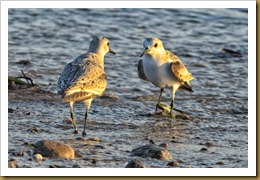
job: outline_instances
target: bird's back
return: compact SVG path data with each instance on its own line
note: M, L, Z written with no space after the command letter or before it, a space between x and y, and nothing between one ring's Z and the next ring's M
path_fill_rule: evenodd
M106 86L106 74L101 64L99 64L99 60L96 61L97 55L93 54L83 54L76 59L70 63L66 65L59 79L58 84L58 92L63 96L63 100L67 102L76 101L82 101L87 99L91 99L95 97L100 96L104 93Z

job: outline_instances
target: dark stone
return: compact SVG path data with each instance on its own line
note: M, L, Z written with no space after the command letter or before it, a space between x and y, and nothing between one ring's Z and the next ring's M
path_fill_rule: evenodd
M175 167L179 166L179 163L177 161L172 161L170 162L166 165Z
M16 111L14 109L10 108L8 108L8 113L14 113Z
M144 145L146 146L142 146L133 150L132 149L131 155L135 156L148 157L155 158L161 160L170 160L172 159L171 155L168 150L167 150L164 148L154 145Z
M215 163L218 165L224 165L224 162L222 161Z
M207 151L209 149L205 148L201 148L200 152L201 151Z
M141 161L137 159L134 159L132 160L127 164L125 168L145 168L145 166Z
M213 144L209 142L206 142L205 145L209 147L213 146Z

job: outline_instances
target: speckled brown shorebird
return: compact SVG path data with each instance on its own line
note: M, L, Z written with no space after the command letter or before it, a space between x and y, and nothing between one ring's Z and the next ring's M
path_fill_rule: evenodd
M171 91L172 97L170 114L172 114L173 106L174 102L175 92L180 89L186 91L193 92L190 81L195 79L182 62L176 55L169 51L164 49L163 43L160 39L156 38L148 38L144 41L143 45L145 49L141 55L144 58L138 62L138 72L139 78L150 82L157 87L161 88L161 92L159 98L158 103L156 106L156 112L160 103L164 88L169 88Z
M66 65L58 81L58 93L62 95L62 99L66 102L70 102L70 108L72 123L74 126L74 133L78 132L76 124L73 106L75 102L84 101L87 106L85 116L83 135L86 135L86 124L88 115L88 111L91 105L92 99L103 95L106 88L107 81L106 74L104 70L104 56L109 52L113 54L117 54L109 48L109 39L102 37L95 37L90 43L89 48L87 53L81 55L73 61Z

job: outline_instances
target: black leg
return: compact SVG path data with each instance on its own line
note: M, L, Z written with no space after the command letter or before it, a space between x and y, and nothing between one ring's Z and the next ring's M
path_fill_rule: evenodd
M83 136L86 135L86 126L88 114L88 107L85 114L84 128L84 129L82 133Z
M78 133L76 125L75 117L74 113L74 109L73 108L74 102L70 102L70 111L71 115L72 123L74 127L74 132L75 134Z
M160 104L163 92L165 91L163 90L165 89L161 88L160 96L159 97L158 102L156 106L156 112L157 112L159 104Z
M171 106L170 115L172 115L173 106L174 104L174 100L172 100L170 106Z

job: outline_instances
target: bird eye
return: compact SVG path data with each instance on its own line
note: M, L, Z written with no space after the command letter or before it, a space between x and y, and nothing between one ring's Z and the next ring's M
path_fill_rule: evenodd
M157 47L158 45L159 44L155 43L154 47Z
M109 47L109 42L107 44Z

